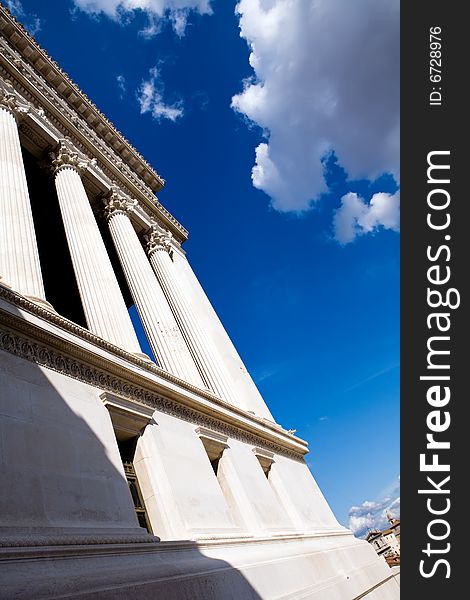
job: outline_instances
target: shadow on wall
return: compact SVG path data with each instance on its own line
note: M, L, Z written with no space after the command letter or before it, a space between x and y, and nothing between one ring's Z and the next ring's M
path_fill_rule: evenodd
M2 492L0 496L0 545L5 546L0 557L2 580L0 598L33 599L68 597L111 599L123 598L127 600L143 598L225 600L260 600L260 596L243 576L226 562L204 556L192 541L139 543L149 539L146 531L139 527L109 415L99 396L102 391L78 380L14 355L14 351L47 361L51 351L9 331L3 311L0 307L0 457L2 473ZM132 539L135 543L124 543L123 537ZM29 545L27 553L20 548Z

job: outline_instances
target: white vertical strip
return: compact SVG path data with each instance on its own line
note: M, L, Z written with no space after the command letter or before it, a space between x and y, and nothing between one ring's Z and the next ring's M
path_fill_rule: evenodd
M122 211L114 211L108 219L109 228L131 293L154 355L161 368L196 386L203 388L204 384L196 367L158 282L147 258L137 235L128 216Z
M178 281L188 287L188 292L191 296L192 307L195 317L207 335L212 341L231 378L233 388L236 395L236 405L248 411L252 411L258 416L274 421L272 416L264 400L251 377L219 318L200 283L186 258L180 254L175 252L174 257L174 267L178 272Z
M30 202L17 125L14 115L7 109L0 105L0 276L4 282L20 293L34 300L46 304L44 288Z
M56 171L55 180L58 198L71 257L87 323L90 330L101 337L124 349L137 354L141 354L140 347L114 272L80 176L75 167L63 166Z
M190 350L201 373L209 388L223 399L237 405L236 394L231 386L231 378L215 346L200 324L193 308L194 302L183 282L178 280L178 273L167 251L163 249L151 250L150 261L153 268L182 332Z

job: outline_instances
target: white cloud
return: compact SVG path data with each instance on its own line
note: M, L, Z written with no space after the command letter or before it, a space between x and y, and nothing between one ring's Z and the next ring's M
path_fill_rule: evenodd
M175 33L180 36L184 35L188 17L192 10L200 14L212 14L211 0L73 0L77 8L91 15L98 15L102 14L121 23L125 23L138 11L145 13L148 19L148 24L140 33L145 37L152 37L160 31L162 20L168 18L171 22Z
M382 227L388 229L399 231L400 212L400 196L399 191L392 195L387 193L377 193L373 195L369 205L355 193L350 192L341 198L341 206L335 213L333 221L334 233L334 237L340 244L345 245L353 241L359 235L372 232Z
M6 5L8 9L13 15L18 17L23 16L25 15L24 10L22 5L20 1L18 0L6 0Z
M120 95L121 99L122 99L127 90L126 81L125 77L121 74L120 74L116 76L116 78L117 84L120 91Z
M149 72L151 77L147 80L143 80L137 92L137 98L139 102L141 114L150 112L153 118L159 121L163 119L167 119L174 121L183 116L184 113L181 100L171 105L164 102L163 97L164 88L163 84L159 78L159 72L157 67L153 67Z
M391 493L378 501L364 501L360 506L352 506L349 511L349 527L354 534L358 537L362 537L366 535L369 530L380 529L385 529L388 524L387 514L399 518L400 514L400 508L399 483L394 485Z
M252 175L253 185L270 195L273 207L280 211L305 211L325 189L321 160L327 151L334 150L351 179L365 178L374 179L385 172L391 172L398 179L399 142L399 0L252 0L240 0L236 9L239 15L240 34L251 47L250 64L255 72L253 78L244 82L244 90L232 98L232 107L264 130L266 141L258 145Z
M41 30L42 26L42 22L40 18L35 14L27 14L24 10L23 6L20 0L6 0L5 4L13 16L20 20L29 33L34 36Z
M43 21L37 16L32 14L30 18L31 20L28 26L27 24L27 29L32 36L35 36L42 28Z
M255 382L258 384L268 379L277 374L279 368L275 367L268 367L270 366L262 368L256 373L255 371L254 376Z

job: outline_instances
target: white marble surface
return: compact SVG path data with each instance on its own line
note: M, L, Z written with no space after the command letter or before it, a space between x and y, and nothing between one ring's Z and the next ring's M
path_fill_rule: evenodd
M55 181L59 203L70 253L84 312L89 329L101 337L122 348L135 353L141 353L140 347L114 272L79 173L73 166L63 166L55 173Z
M192 306L194 317L210 339L231 378L231 387L236 398L236 405L245 410L252 411L259 416L274 422L273 417L247 370L221 322L190 265L187 259L182 254L174 252L174 267L178 274L179 284L185 287L192 300Z
M133 298L150 345L159 366L163 369L201 388L205 387L171 310L127 214L115 210L108 219L109 228Z
M178 269L167 251L163 249L156 249L149 253L150 262L165 294L167 300L176 318L201 373L208 386L215 394L233 404L237 406L237 395L233 387L230 375L217 348L209 335L208 336L198 320L197 312L194 310L195 300L194 296L188 288L184 279L179 277Z
M16 119L12 112L0 104L0 275L2 281L18 292L35 300L45 301L45 295L31 209L29 196Z

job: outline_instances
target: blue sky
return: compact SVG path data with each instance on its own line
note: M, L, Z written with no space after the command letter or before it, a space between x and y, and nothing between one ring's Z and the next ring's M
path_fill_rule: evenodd
M185 248L192 265L277 421L310 442L308 463L339 520L359 533L381 522L387 506L399 512L399 300L398 3L393 0L369 1L243 0L238 4L225 0L67 0L55 3L13 0L8 5L35 35L38 41L167 181L158 198L190 232Z

